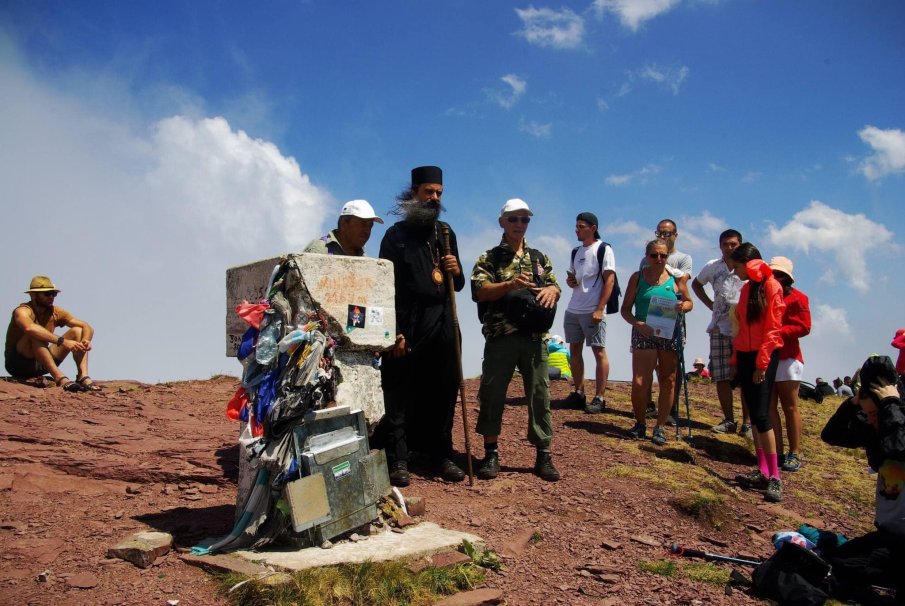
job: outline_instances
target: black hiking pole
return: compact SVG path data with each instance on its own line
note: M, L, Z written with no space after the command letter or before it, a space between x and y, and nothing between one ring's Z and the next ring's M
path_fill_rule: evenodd
M670 546L669 553L676 557L702 558L709 561L726 562L751 566L759 566L763 561L745 559L736 557L726 556L688 548L684 548L675 543Z
M452 275L447 272L447 284L455 332L455 355L458 368L459 392L460 396L468 473L470 486L474 486L474 479L470 438L465 392L464 377L461 352L461 333L457 315L457 309L455 299L455 289ZM444 224L442 228L444 244L444 255L451 255L451 250L448 226Z
M680 424L679 405L681 392L684 387L686 413L688 428L688 438L691 438L691 426L690 409L684 355L684 346L683 337L685 325L685 317L684 312L679 312L676 323L675 335L677 350L677 374L675 386L673 409L675 413L676 427L676 439L678 440L680 436ZM682 301L681 294L678 295L679 301Z

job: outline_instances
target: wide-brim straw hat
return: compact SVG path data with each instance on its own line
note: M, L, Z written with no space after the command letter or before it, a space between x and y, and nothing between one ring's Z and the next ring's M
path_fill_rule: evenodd
M36 275L31 280L29 288L25 293L44 292L59 292L59 290L48 276Z

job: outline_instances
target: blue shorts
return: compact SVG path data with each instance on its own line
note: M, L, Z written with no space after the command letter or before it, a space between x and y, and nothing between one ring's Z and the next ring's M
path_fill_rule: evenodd
M566 342L571 344L580 342L584 340L588 346L605 348L606 344L606 323L605 316L599 324L594 324L592 320L592 312L581 314L566 311L564 317L564 337Z

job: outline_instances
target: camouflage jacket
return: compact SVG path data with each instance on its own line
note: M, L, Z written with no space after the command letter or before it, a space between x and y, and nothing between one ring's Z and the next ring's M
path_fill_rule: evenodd
M483 253L476 262L471 275L472 300L477 301L477 293L484 285L504 282L513 279L522 272L531 272L532 263L537 276L538 286L555 286L561 290L558 284L549 259L546 255L534 249L530 249L526 240L523 245L526 252L518 258L509 244L503 238L499 245ZM519 329L508 320L505 315L504 299L489 302L483 321L483 334L487 340L519 332ZM539 340L545 338L546 333L532 333L532 337ZM533 253L540 253L539 258Z

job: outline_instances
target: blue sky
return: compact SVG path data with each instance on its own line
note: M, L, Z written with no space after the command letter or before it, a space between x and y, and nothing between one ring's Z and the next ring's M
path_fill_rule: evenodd
M792 257L798 286L811 298L815 329L803 342L807 379L848 374L870 352L889 353L894 330L903 326L901 265L905 182L905 5L899 2L608 0L547 4L449 1L325 2L81 2L8 0L0 6L0 208L5 221L0 299L11 310L33 274L49 273L64 290L58 302L97 327L93 376L160 381L239 371L223 354L225 268L299 249L332 226L343 201L366 197L384 217L413 166L436 163L444 168L446 217L457 232L465 266L498 240L497 212L507 197L525 198L537 215L527 234L531 245L547 252L561 276L574 243L574 216L585 209L597 213L604 238L614 245L619 277L625 284L658 220L669 216L679 223L678 247L694 256L695 272L718 253L717 233L736 227L765 254ZM466 376L478 375L483 344L473 306L465 292L459 298ZM629 379L628 326L619 316L609 318L608 348L614 379ZM688 358L707 355L707 310L700 304L689 316ZM384 228L377 225L367 251L376 255Z

